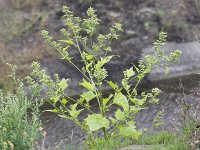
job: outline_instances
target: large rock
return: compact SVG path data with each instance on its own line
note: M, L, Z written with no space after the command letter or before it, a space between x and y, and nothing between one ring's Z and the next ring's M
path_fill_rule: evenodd
M173 51L177 49L180 49L182 52L182 54L178 63L169 66L169 73L166 77L165 74L165 67L159 66L155 69L154 68L148 76L148 79L152 82L161 82L168 81L164 83L166 84L172 84L176 80L177 81L181 78L186 79L189 81L193 77L198 77L200 72L200 43L195 41L196 42L182 43L167 43L164 47L166 54L168 54ZM152 54L153 52L153 50L151 46L150 48L148 48L142 49L142 51L143 55Z
M168 76L164 75L166 70L165 67L159 66L151 71L151 73L144 79L143 84L144 87L151 86L155 87L156 86L174 87L175 85L177 88L181 78L183 82L187 82L187 86L191 83L190 87L194 86L194 82L190 82L193 77L194 81L199 76L200 70L200 43L196 42L192 42L188 43L167 43L164 48L167 54L177 49L179 49L183 52L178 63L169 66L169 71ZM70 78L70 83L69 81L70 86L67 90L67 92L70 96L75 95L82 93L84 89L77 84L82 81L83 76L72 66L68 63L64 61L60 60L56 60L49 63L48 61L42 65L47 69L49 74L54 74L52 73L57 72L62 76L60 77ZM123 58L118 58L110 62L106 67L108 70L109 78L108 76L107 80L111 80L120 83L123 76L123 71L127 68L131 67L133 62L131 55ZM153 52L152 45L151 47L143 49L142 50L143 55L152 54ZM107 91L111 89L106 84L102 86L102 90ZM76 63L80 66L79 62L74 59L75 63Z

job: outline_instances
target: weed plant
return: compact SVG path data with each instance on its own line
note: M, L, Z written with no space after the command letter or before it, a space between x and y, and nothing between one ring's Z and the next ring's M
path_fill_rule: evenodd
M197 104L195 105L191 104L186 97L185 89L183 85L181 78L180 80L180 89L182 90L183 98L181 99L177 99L176 101L181 109L178 115L181 122L181 126L180 129L182 136L182 137L186 142L188 146L189 144L191 149L195 149L200 148L200 132L199 123L200 125L199 109L200 105L198 104L199 98L195 98L193 102ZM191 99L193 96L194 95L190 95ZM199 93L197 92L198 93L193 93L195 94Z
M41 127L41 123L39 119L39 109L40 104L36 102L32 102L38 92L36 87L31 87L33 91L31 96L27 96L27 94L24 89L24 86L21 81L20 81L15 78L15 74L16 66L12 66L13 74L11 75L12 79L14 79L16 86L16 93L14 94L4 94L0 89L0 149L3 150L27 150L33 147L34 144L36 144L36 140L38 139L40 134L39 127Z
M111 54L112 50L111 45L112 41L118 39L119 34L122 30L122 24L117 23L110 28L108 34L96 34L97 27L100 23L100 19L97 17L96 12L93 8L89 8L86 13L87 17L83 19L75 16L68 7L64 6L63 9L64 14L63 18L67 28L60 29L63 38L55 40L47 31L43 30L42 35L47 43L54 47L61 54L62 58L78 70L83 79L77 84L84 89L84 92L80 93L79 98L75 99L64 92L70 83L68 79L64 78L60 79L57 73L54 74L53 79L46 74L45 70L41 68L39 63L35 62L32 63L33 70L32 74L27 77L27 81L32 86L36 84L46 88L46 94L44 94L48 102L53 106L53 110L45 110L58 114L60 117L71 120L84 131L87 133L87 144L90 149L99 144L102 140L109 141L110 138L121 137L121 140L130 138L131 139L137 139L141 136L142 132L141 130L136 130L136 125L135 118L138 112L145 108L145 105L149 103L157 104L159 100L158 97L161 92L158 88L154 88L149 92L145 92L139 93L137 89L139 84L148 73L154 68L159 65L162 65L166 67L166 76L168 73L168 66L172 63L176 63L182 51L176 50L168 55L165 55L164 51L162 48L166 41L167 36L165 32L160 32L158 40L154 44L154 54L145 56L144 59L140 60L138 66L134 65L123 72L124 75L120 84L107 79L108 73L104 66L111 61L112 57L119 57ZM111 95L105 96L103 95L101 89L104 84L108 84L113 91ZM78 51L79 57L75 58L69 54L70 48ZM114 112L114 116L108 116L111 107L116 106L117 110ZM98 104L98 111L92 109L91 106L94 101ZM73 62L79 58L80 58L79 63L83 63L83 67L78 66ZM87 116L82 120L80 118L80 114L83 112L87 112Z

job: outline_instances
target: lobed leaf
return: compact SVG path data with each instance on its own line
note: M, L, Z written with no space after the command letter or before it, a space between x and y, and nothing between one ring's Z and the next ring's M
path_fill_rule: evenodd
M68 101L69 100L63 99L62 98L61 103L64 105L66 105Z
M112 58L114 56L107 56L103 58L101 56L101 60L99 60L95 66L95 69L98 70L102 67L104 67L102 66L109 62Z
M95 89L94 85L89 82L87 82L84 78L82 83L79 84L82 86L91 91L93 91Z
M115 90L116 89L118 89L118 85L117 84L112 82L113 81L106 81L109 85L111 88Z
M81 97L82 98L86 100L88 102L95 98L97 96L91 91L87 91L89 92L82 92L84 93L80 95Z
M134 73L133 68L132 66L131 68L126 70L125 73L127 78L129 78L135 75L135 71Z
M49 99L55 103L58 102L61 96L60 95L58 96L54 96Z
M89 128L90 132L96 131L104 127L107 128L109 127L110 121L101 115L99 114L94 114L90 115L87 115L89 116L85 119L84 119L86 122L86 124Z
M115 112L115 116L117 120L121 121L125 119L125 113L123 112L119 109Z
M127 111L129 110L129 105L127 97L120 92L121 93L117 93L114 98L113 101L113 103L118 105L119 106L123 107L124 110Z
M78 103L71 105L71 110L69 110L69 114L74 118L77 118L80 113L83 109L77 110L76 108L78 104Z
M71 40L58 40L60 41L70 45L75 45L75 43Z
M68 86L67 81L68 80L63 78L60 82L59 84L58 84L62 91L64 91Z
M106 105L110 100L113 96L113 94L110 94L108 98L103 98L103 105L105 108Z

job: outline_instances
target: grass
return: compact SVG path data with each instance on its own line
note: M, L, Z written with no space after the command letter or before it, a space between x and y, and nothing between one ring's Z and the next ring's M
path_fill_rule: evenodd
M117 137L113 138L111 138L107 141L103 139L101 140L96 141L91 143L89 143L88 148L91 149L95 150L99 150L106 149L104 150L116 149L129 146L131 143L132 145L132 141L128 139L125 140L121 138ZM93 144L93 143L97 143L98 144Z
M161 132L149 133L144 133L139 139L134 141L129 139L127 139L125 140L119 137L112 138L107 141L103 139L102 140L98 140L94 142L92 141L85 143L85 145L81 148L84 150L90 149L95 150L103 150L101 149L108 150L128 150L135 149L135 150L138 148L141 150L141 148L145 150L189 150L191 149L186 141L186 135L183 134L181 135L174 134L167 131L159 131ZM73 150L78 148L76 148L71 146L67 148L65 149L67 150Z
M182 135L178 135L171 133L167 131L159 131L161 132L157 132L149 134L148 133L144 134L141 138L137 140L134 144L143 145L156 145L152 148L150 149L154 150L161 149L161 148L165 150L188 150L188 147L185 141L184 140L184 136Z
M128 139L124 140L123 140L120 138L119 137L110 139L109 141L101 140L96 141L95 143L97 143L96 145L92 144L87 147L86 145L84 149L91 149L92 146L92 150L103 150L101 149L108 150L117 150L121 148L125 148L121 150L137 149L136 148L136 147L139 148L139 147L145 150L189 150L191 149L188 144L185 140L186 135L179 135L171 133L167 131L162 131L149 134L151 133L145 133L137 140L133 141ZM74 149L72 148L70 148L70 150Z
M166 131L160 131L162 132L158 132L150 134L144 134L141 138L136 141L136 144L140 144L144 145L143 144L147 145L162 144L172 144L173 142L176 138L176 136Z

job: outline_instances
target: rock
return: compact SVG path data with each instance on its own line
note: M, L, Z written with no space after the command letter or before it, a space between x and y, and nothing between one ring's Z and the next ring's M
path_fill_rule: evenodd
M121 148L117 150L147 150L158 149L159 148L161 150L167 147L165 146L167 145L133 145L125 148Z
M160 85L161 86L166 86L174 87L174 86L178 87L181 78L186 81L182 81L185 82L190 81L191 77L198 77L200 72L200 50L199 52L200 47L200 43L196 42L191 42L189 43L167 43L164 47L165 51L166 49L166 54L168 54L173 51L177 49L183 50L182 51L182 55L179 61L179 63L175 64L169 66L169 72L167 77L165 74L165 67L159 66L157 68L153 69L149 75L147 75L147 81L156 84L156 86ZM55 72L57 72L62 77L66 78L70 78L70 85L68 89L67 88L67 93L72 96L72 95L76 95L81 93L84 89L81 88L77 83L82 81L82 77L78 71L73 68L70 64L64 61L60 60L56 60L51 62L47 62L43 64L47 69L48 73L51 75ZM121 80L123 76L122 75L124 70L132 65L133 61L132 54L130 51L130 53L126 53L123 58L114 60L109 63L106 67L108 70L109 76L106 80L111 80L120 83ZM154 49L150 48L144 48L146 49L142 49L142 51L143 55L152 54ZM110 89L106 83L102 88L105 91L110 90ZM131 39L126 42L133 44L135 43L135 39ZM145 81L144 82L144 86L145 88L147 84L150 84ZM189 82L193 87L194 83L195 82ZM74 62L77 63L79 62Z
M138 15L139 15L141 20L146 20L144 21L151 20L152 20L152 16L153 18L155 13L156 14L155 10L154 10L150 8L143 8L138 11Z
M179 63L175 64L169 66L169 71L168 76L165 76L165 67L160 66L155 69L154 68L148 76L148 79L151 81L158 81L167 80L178 79L182 77L185 77L190 76L190 77L194 76L198 76L200 72L200 43L195 41L196 42L182 43L166 43L166 45L164 47L165 51L166 49L166 54L168 54L173 51L177 49L180 49L182 52L182 54L180 58ZM146 49L142 49L142 51L143 55L152 54L153 51L152 48L144 48ZM171 84L171 82L168 83Z
M112 11L110 11L106 14L109 16L113 18L116 18L121 16L121 13Z
M132 30L126 30L125 32L127 36L132 36L136 34L136 32Z

